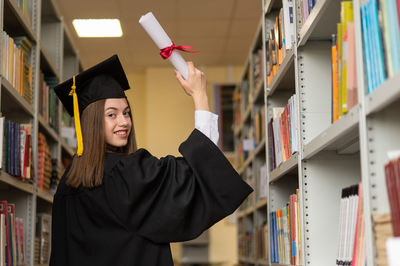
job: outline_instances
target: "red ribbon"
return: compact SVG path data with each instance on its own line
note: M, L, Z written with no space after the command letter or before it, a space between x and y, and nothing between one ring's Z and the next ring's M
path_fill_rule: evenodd
M192 49L192 46L175 46L175 45L172 41L172 45L164 48L162 49L160 49L160 54L164 60L170 57L174 49L180 50L184 52L192 53L196 53L199 51L191 51L186 49Z

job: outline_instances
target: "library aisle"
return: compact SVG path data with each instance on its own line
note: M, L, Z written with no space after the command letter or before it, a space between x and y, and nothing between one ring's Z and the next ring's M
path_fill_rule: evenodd
M176 45L190 45L200 53L181 53L186 61L192 61L207 77L207 89L211 111L219 115L219 146L238 173L254 190L235 212L213 226L193 240L171 244L174 265L265 266L289 265L318 266L327 265L376 266L395 266L400 264L400 0L188 0L154 1L126 0L0 0L1 51L0 60L0 266L42 266L50 264L53 198L62 175L76 153L76 140L74 122L58 99L53 87L114 54L118 54L132 88L126 94L130 102L138 148L145 148L158 158L168 155L179 156L178 148L194 127L193 103L180 88L170 63L160 57L158 48L138 23L140 16L152 11ZM112 37L82 36L76 27L76 19L100 19L119 18L121 34ZM93 34L103 27L98 27L88 32Z

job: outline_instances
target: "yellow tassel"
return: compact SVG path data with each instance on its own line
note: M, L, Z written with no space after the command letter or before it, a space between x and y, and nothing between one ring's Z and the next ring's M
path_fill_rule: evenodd
M72 89L69 94L69 96L73 96L73 104L74 114L75 126L77 138L77 156L79 157L82 155L83 151L83 144L82 133L81 128L79 110L78 99L75 89L76 91L75 80L75 76L73 76L73 84L71 88Z

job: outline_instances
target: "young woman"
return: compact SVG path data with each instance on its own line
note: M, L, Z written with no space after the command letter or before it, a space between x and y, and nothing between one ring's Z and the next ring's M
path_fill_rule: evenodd
M193 98L195 109L195 128L187 139L180 145L179 150L183 157L167 156L159 159L153 156L145 149L137 149L130 107L123 90L129 89L129 85L117 56L113 56L56 87L55 91L69 113L75 117L78 140L78 150L60 182L53 204L52 245L50 265L54 266L67 265L77 266L81 265L162 266L173 265L169 242L189 240L195 238L215 223L233 212L252 190L240 177L216 145L218 138L216 115L209 112L205 78L204 74L189 63L189 77L185 81L177 71L177 78L187 94ZM80 124L82 128L82 143L80 140Z

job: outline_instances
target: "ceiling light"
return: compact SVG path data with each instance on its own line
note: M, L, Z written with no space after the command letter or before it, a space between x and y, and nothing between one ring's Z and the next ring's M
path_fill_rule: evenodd
M123 35L119 19L74 19L73 22L74 27L79 37L120 37Z

